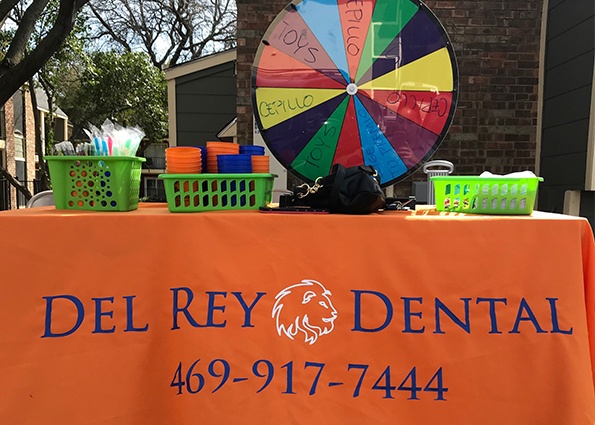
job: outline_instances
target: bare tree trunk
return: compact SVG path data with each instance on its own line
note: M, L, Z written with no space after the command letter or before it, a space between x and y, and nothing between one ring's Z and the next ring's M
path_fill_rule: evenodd
M43 149L40 117L35 90L34 82L31 78L29 81L31 101L33 110L35 131L35 150L38 157L39 170L40 186L41 190L46 190L50 189L50 183L49 174L45 163Z

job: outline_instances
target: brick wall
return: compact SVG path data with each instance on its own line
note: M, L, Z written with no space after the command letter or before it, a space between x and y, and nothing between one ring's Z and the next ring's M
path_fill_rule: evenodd
M24 96L24 134L26 149L26 153L25 153L27 165L27 180L32 182L35 178L36 163L35 160L35 127L33 107L29 90L24 90L23 94ZM30 183L28 187L32 194L33 192L33 183Z
M238 141L242 144L252 144L253 126L251 99L251 75L254 58L263 34L276 16L289 3L283 0L237 0L237 12L238 16L237 25L237 111L238 118L237 129Z
M4 114L5 118L6 144L6 169L11 175L15 175L16 171L15 161L14 128L14 106L12 98L5 103L4 108L5 112Z
M11 96L4 106L5 113L4 114L5 118L6 144L6 169L12 176L16 176L15 149L15 141L14 132L15 128L14 111L14 102ZM16 190L12 187L10 189L10 204L14 209L17 199Z
M542 6L542 0L520 2L514 0L498 1L486 0L460 1L429 1L425 2L443 24L453 43L459 67L459 100L453 123L443 143L432 159L445 159L455 163L455 173L466 175L478 174L486 169L497 174L535 168L536 130L538 95L539 56ZM238 0L238 64L237 87L238 136L241 143L250 143L252 139L252 111L250 98L251 68L258 45L269 24L287 3L282 1ZM420 170L394 187L399 195L409 195L413 180L425 180L427 176Z

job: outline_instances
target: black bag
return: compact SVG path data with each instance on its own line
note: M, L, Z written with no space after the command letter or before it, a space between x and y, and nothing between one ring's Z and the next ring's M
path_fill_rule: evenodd
M335 164L331 170L331 174L317 178L313 187L304 184L295 188L292 202L292 206L307 206L313 208L328 210L332 213L357 214L368 214L384 208L386 202L384 194L376 178L378 174L372 166L357 166L346 168L339 164Z

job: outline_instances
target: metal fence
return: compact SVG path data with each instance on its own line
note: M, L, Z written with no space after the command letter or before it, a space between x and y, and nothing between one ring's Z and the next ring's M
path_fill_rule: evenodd
M11 205L10 194L10 183L5 179L0 179L0 210L9 210Z
M0 178L0 210L9 210L13 208L24 208L26 204L27 200L25 196L20 192L15 189L6 179ZM34 180L30 181L20 182L27 185L28 187L31 182L33 185L33 194L40 192L40 180ZM11 199L11 194L12 190L16 192L16 205L13 206Z

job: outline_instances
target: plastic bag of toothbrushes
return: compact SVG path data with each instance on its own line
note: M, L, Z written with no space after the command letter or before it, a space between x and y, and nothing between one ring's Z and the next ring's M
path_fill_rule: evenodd
M106 118L100 129L89 123L89 129L84 130L95 148L96 154L100 156L135 156L142 140L145 134L138 126L130 127L124 127Z
M89 129L82 129L87 135L90 141L94 148L95 155L100 156L107 156L108 152L107 141L103 139L103 135L101 130L93 125L89 123Z
M124 155L135 155L145 134L140 127L136 126L132 127L127 127L127 132L124 144L121 147L122 153Z
M52 154L58 156L74 156L75 154L75 149L72 143L68 141L63 141L65 142L61 142L54 144L52 151Z
M135 156L141 141L145 134L138 126L132 127L123 127L117 123L113 123L109 120L106 120L102 126L102 130L107 136L108 142L108 146L111 146L111 155L118 156Z

